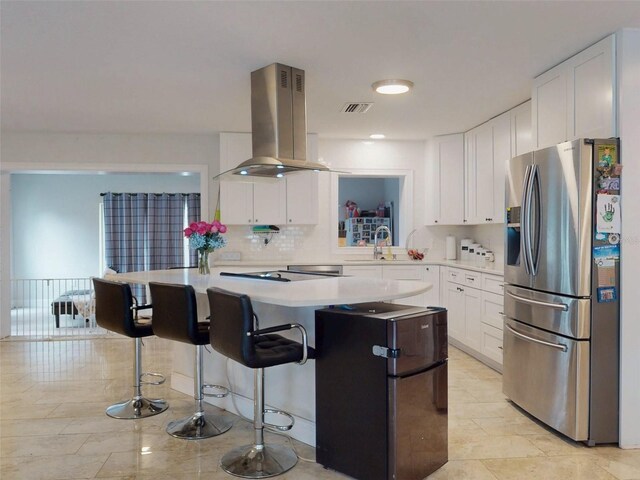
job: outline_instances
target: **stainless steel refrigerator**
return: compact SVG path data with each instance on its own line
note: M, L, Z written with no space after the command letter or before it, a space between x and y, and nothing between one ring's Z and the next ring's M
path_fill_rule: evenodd
M508 398L532 415L568 437L591 445L618 442L620 242L620 178L621 170L618 139L580 139L515 157L509 161L506 180L505 303L503 391Z

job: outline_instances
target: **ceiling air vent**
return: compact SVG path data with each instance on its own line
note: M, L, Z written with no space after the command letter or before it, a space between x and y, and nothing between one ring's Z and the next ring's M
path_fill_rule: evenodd
M344 105L341 110L342 113L365 113L373 106L373 102L369 103L359 102L351 102Z

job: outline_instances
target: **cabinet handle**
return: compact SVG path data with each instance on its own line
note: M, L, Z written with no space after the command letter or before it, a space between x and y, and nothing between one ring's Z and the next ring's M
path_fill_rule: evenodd
M292 219L289 219L290 224L292 221Z
M504 312L498 312L499 315L503 315L504 317Z
M438 223L438 220L434 220L434 223Z
M501 346L499 346L498 349L503 350L503 347Z

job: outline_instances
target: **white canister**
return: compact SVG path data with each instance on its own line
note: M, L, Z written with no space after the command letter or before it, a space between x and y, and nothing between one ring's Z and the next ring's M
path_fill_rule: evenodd
M456 239L454 236L450 235L446 237L445 250L445 259L450 260L455 260L456 258Z
M495 258L494 253L490 250L486 250L485 255L485 263L490 263L494 262Z
M467 239L462 239L460 243L460 259L463 260L469 260L469 253L468 251L469 247L473 242L473 240L469 238L465 238Z
M475 260L476 264L481 265L484 263L483 256L484 252L485 254L485 249L481 246L475 249Z
M481 245L477 243L473 243L468 246L468 256L467 260L471 262L475 262L476 258L475 254L476 250L477 249L481 247Z

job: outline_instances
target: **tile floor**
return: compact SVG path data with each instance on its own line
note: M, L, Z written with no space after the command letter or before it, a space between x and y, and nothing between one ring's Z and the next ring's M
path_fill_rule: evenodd
M218 467L220 456L233 446L251 442L252 436L250 424L238 419L234 427L223 436L201 441L176 440L163 432L167 421L192 413L194 399L164 386L147 387L150 396L163 396L170 401L170 409L164 414L137 421L112 420L103 413L105 406L129 395L131 366L132 341L118 338L38 342L0 341L0 476L2 480L69 479L233 479ZM622 450L612 446L589 448L561 438L525 415L507 401L501 393L501 376L453 347L450 351L449 424L449 463L428 478L432 480L512 480L529 479L596 480L603 479L640 480L640 450ZM166 340L152 338L145 341L143 361L147 370L169 371L170 358L165 355ZM284 480L341 479L348 478L311 462L300 461L293 470L280 477ZM314 449L294 441L301 457L314 458ZM287 441L269 433L266 439L276 442Z

